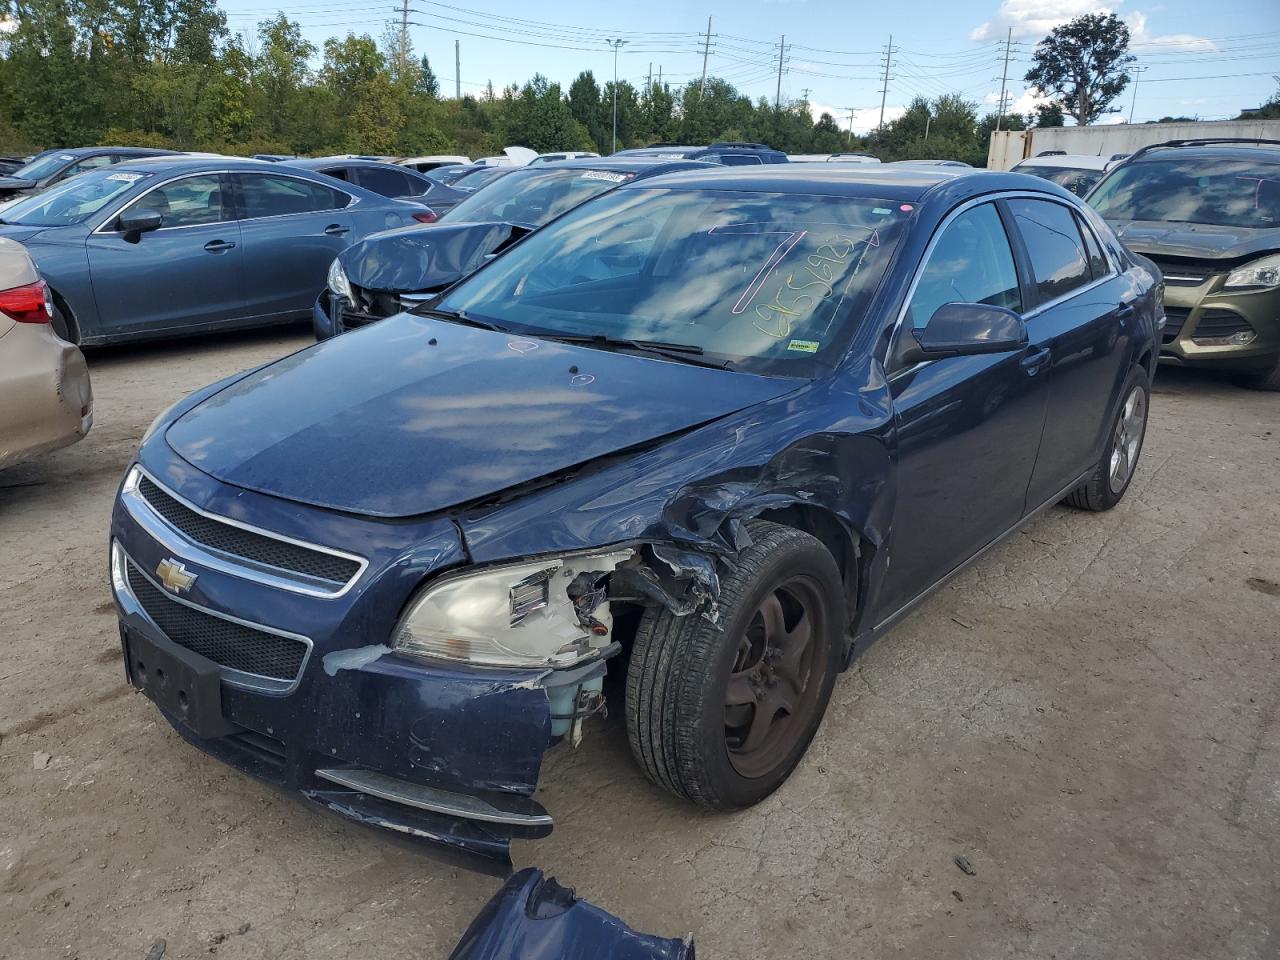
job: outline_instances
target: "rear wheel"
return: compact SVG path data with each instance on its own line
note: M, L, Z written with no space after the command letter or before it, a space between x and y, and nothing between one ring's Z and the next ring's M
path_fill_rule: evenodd
M787 779L814 737L828 703L839 666L843 628L843 585L834 559L820 542L802 531L758 521L749 526L754 542L735 559L735 567L721 579L718 626L697 613L678 618L665 609L650 609L641 619L630 658L626 700L628 733L634 756L651 780L671 792L710 809L734 809L760 802Z
M1143 367L1135 366L1126 381L1120 406L1115 418L1105 452L1088 479L1064 498L1064 503L1075 508L1093 511L1104 511L1112 508L1122 499L1132 479L1141 453L1147 423L1149 404L1149 376Z
M53 307L53 313L50 321L54 331L61 339L73 344L78 344L78 335L74 323L55 299Z

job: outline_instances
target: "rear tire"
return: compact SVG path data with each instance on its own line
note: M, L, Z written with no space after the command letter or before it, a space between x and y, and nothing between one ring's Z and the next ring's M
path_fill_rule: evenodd
M1096 512L1110 510L1122 499L1134 475L1142 449L1148 417L1150 393L1150 376L1143 366L1134 366L1126 380L1121 396L1122 400L1113 420L1107 445L1102 457L1087 480L1065 497L1062 502L1074 508Z
M631 652L626 689L627 728L633 754L646 775L659 787L708 809L729 810L754 805L778 788L794 770L820 725L840 666L845 610L843 582L833 557L820 541L802 531L757 520L748 526L754 541L723 576L718 600L719 626L697 612L679 618L664 608L649 608L642 617Z
M1264 391L1280 391L1280 359L1268 370L1250 375L1243 375L1236 378L1236 382L1247 388Z
M74 345L78 345L78 334L73 323L60 305L55 300L51 322L51 326L58 337Z

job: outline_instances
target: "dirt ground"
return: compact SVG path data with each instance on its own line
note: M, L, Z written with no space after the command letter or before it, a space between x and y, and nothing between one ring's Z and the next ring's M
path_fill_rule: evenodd
M1164 369L1158 378L1144 459L1126 501L1106 516L1052 509L940 592L845 675L814 746L789 784L758 808L732 816L701 814L650 787L631 761L620 716L595 725L576 754L560 747L549 756L539 797L558 819L552 838L516 847L516 866L538 865L643 930L672 936L694 931L703 958L1221 958L1275 960L1280 947L1280 395L1248 392L1205 376ZM303 334L273 332L102 353L92 357L96 426L83 443L0 476L0 957L142 960L159 937L167 942L166 958L443 958L499 881L440 864L412 847L330 816L228 769L185 745L123 681L106 568L106 532L113 493L140 435L157 412L194 387L305 344ZM972 877L953 864L959 854L973 865Z

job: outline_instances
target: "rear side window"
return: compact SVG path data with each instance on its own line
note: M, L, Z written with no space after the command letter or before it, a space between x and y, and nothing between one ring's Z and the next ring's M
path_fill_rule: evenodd
M1066 207L1053 202L1028 199L1012 199L1007 202L1029 252L1038 300L1043 303L1063 296L1091 282L1092 276L1082 238L1074 214Z
M1021 313L1023 307L1015 263L1009 241L999 214L992 204L986 203L964 211L944 228L921 274L909 306L909 322L916 330L925 327L939 307L952 302L982 303L1006 308Z
M760 165L762 161L759 156L751 154L721 154L716 158L722 165Z
M217 175L189 177L158 187L140 199L138 208L154 209L162 215L161 226L165 228L217 223L231 218L226 213L221 182L221 178Z
M347 195L323 185L291 177L259 174L242 174L238 176L244 218L249 219L341 209L347 206L350 199Z
M343 167L333 167L319 170L319 172L331 177L347 182L352 182L351 169Z
M408 176L400 171L374 167L360 167L355 169L356 181L360 186L382 196L395 198L413 195Z
M112 165L115 162L110 155L98 155L84 158L64 171L64 176L72 176L90 170Z

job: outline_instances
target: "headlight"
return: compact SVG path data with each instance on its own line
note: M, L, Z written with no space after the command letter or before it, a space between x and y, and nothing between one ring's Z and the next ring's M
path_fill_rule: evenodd
M1280 287L1280 255L1273 255L1255 261L1233 271L1229 274L1223 289L1252 289L1259 290Z
M165 408L160 414L155 417L142 436L140 441L140 445L145 444L150 437L154 434L162 422L168 419L174 409L187 398L184 397Z
M490 568L447 578L425 589L413 602L396 628L392 648L403 654L482 666L543 668L568 666L591 657L611 642L612 621L602 581L608 573L634 554L630 548L605 552L570 555Z
M327 286L334 293L344 298L350 303L354 303L354 296L348 278L340 263L339 259L335 258L329 268L327 276Z

